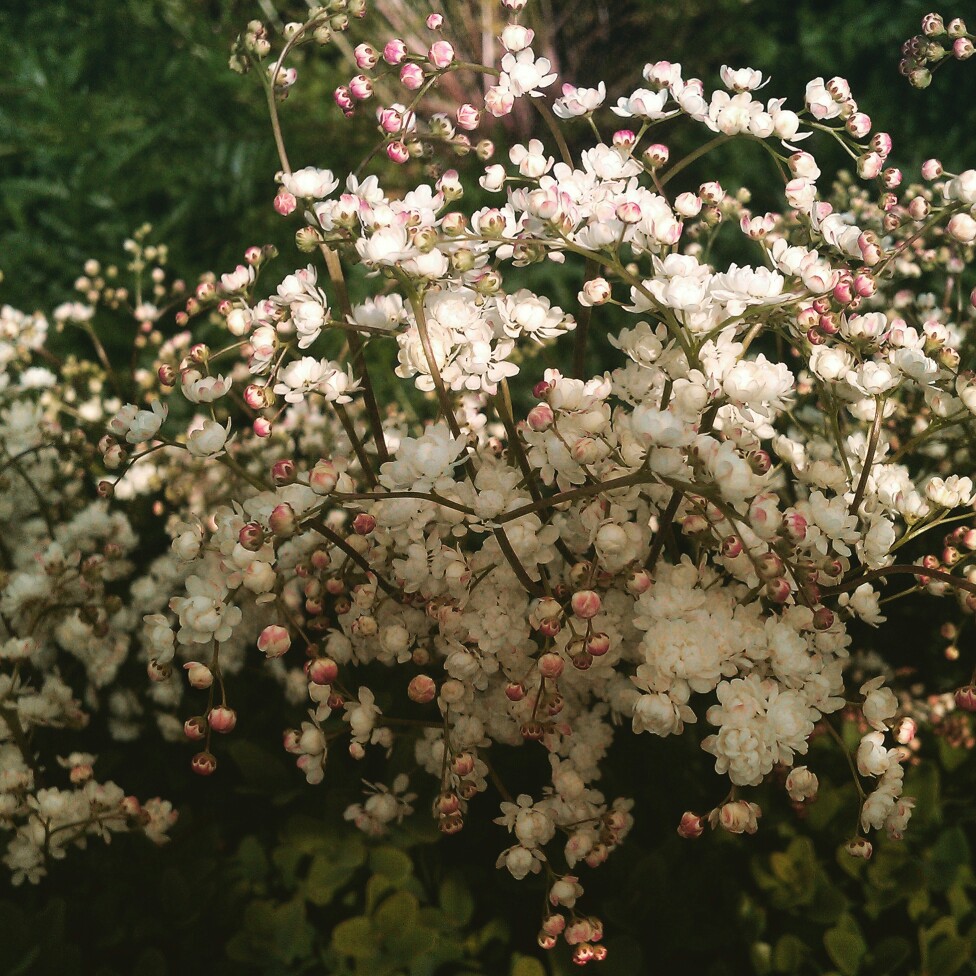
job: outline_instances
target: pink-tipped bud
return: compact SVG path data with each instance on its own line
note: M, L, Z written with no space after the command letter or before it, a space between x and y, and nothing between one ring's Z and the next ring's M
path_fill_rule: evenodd
M691 811L687 811L681 815L681 819L677 828L677 832L680 837L688 839L695 839L699 837L703 834L705 826L705 818Z
M869 116L860 112L854 112L847 120L846 127L851 136L857 139L862 139L871 131L871 120Z
M417 90L423 85L424 79L424 74L422 69L415 63L404 64L400 72L400 82L409 90Z
M280 459L273 464L271 471L271 478L275 485L280 487L290 485L295 483L297 476L297 468L294 461L290 459Z
M969 684L958 689L955 693L954 698L957 708L969 712L976 712L976 685Z
M867 860L872 856L873 850L873 846L870 841L863 837L854 837L845 844L845 852L850 856Z
M636 133L628 129L622 129L614 132L612 136L612 142L615 148L622 151L629 151L633 148L637 141Z
M350 80L348 88L351 95L358 101L365 101L372 97L373 93L373 84L370 78L361 74L354 77Z
M240 530L238 536L238 542L245 549L252 552L256 552L260 550L265 543L266 537L263 527L258 522L248 522Z
M658 168L667 164L669 160L670 154L669 148L665 145L661 144L654 144L645 149L643 154L645 161L653 168Z
M535 431L544 431L549 429L554 421L554 413L551 407L546 403L540 403L530 410L526 419L528 426Z
M481 112L468 102L458 107L456 111L456 120L459 127L467 131L472 131L477 128L481 120Z
M741 554L743 550L743 545L741 539L737 536L728 536L723 541L721 545L721 555L725 558L734 559Z
M571 607L575 616L581 619L587 620L596 616L600 611L602 604L601 598L595 591L589 590L580 590L573 594L571 601Z
M627 582L626 586L629 593L633 596L638 596L651 588L653 581L649 573L645 569L640 569L633 572Z
M515 682L509 681L505 687L505 693L507 698L513 702L518 702L524 699L526 694L525 686L519 682Z
M424 704L428 703L434 699L436 695L436 682L429 676L424 674L420 674L413 677L409 683L407 689L407 694L411 701L420 704Z
M438 40L431 45L428 52L428 59L435 68L442 70L448 67L454 61L455 55L453 46L447 40Z
M291 645L291 638L287 629L278 625L268 625L261 632L257 641L257 646L267 657L272 658L280 657L287 652Z
M305 667L306 675L311 683L322 686L332 685L338 677L339 669L337 663L329 657L319 657L308 660Z
M353 522L353 530L357 535L364 536L369 535L375 529L376 523L376 518L372 515L368 513L358 513Z
M400 64L403 60L407 52L406 45L402 39L394 38L387 42L383 50L383 60L389 64L394 66Z
M260 417L255 419L253 426L253 430L256 436L260 438L265 438L270 437L272 430L272 422L266 418Z
M214 732L222 733L229 733L235 728L237 721L237 716L234 710L225 706L219 706L211 708L207 715L208 724Z
M289 192L281 189L274 198L274 208L279 215L284 216L288 216L296 210L297 206L297 201L295 196Z
M217 761L215 756L209 752L203 751L195 755L191 761L191 768L197 775L207 776L211 775L216 771L217 765Z
M268 396L269 392L266 387L256 384L250 384L245 387L243 395L246 405L252 409L257 410L263 409L269 405Z
M783 560L774 552L766 552L757 558L757 571L762 579L769 580L782 575L784 568Z
M604 277L598 277L586 281L583 286L582 293L586 305L592 306L596 306L604 304L612 298L612 291L609 283Z
M269 525L273 534L281 538L288 538L296 532L298 525L297 518L293 508L288 503L281 503L273 509L269 518Z
M172 672L172 667L168 664L161 664L154 658L147 663L147 673L150 680L154 682L162 682L169 678ZM94 631L98 637L97 632L98 628L96 624Z
M157 376L160 383L164 386L173 386L177 378L177 371L171 364L162 364L157 371Z
M334 463L326 459L320 459L309 473L309 486L317 495L329 495L335 488L338 481L339 473Z
M944 170L941 161L934 158L930 158L923 163L921 169L921 176L927 181L932 181L942 177Z
M596 632L590 636L587 642L586 649L592 656L599 657L605 655L610 649L610 638L605 632Z
M354 49L354 55L357 66L361 71L365 71L370 70L375 67L378 62L379 56L377 51L369 44L365 43L361 43Z
M213 674L209 667L202 663L193 661L183 665L184 669L187 673L187 678L190 685L195 689L201 690L209 688L212 684L214 679Z
M207 726L206 719L201 716L194 716L185 720L183 729L185 737L192 741L199 741L205 738L207 730Z
M781 604L787 602L791 593L791 588L789 583L784 577L779 577L769 580L766 584L766 595L772 602Z
M815 630L822 631L828 630L833 626L835 619L835 614L829 608L821 606L814 611L813 618L813 625Z
M634 224L639 222L642 217L642 212L640 207L637 203L630 201L626 201L617 205L615 209L615 214L618 220L625 224Z
M404 164L409 160L410 156L409 152L404 143L398 140L394 140L387 144L386 149L387 154L390 160L397 164Z
M553 680L558 679L563 672L565 665L563 658L559 654L552 652L548 652L540 657L538 663L540 674L545 678Z
M801 542L806 536L808 528L808 524L806 518L796 511L785 514L783 521L783 526L788 539L793 542Z

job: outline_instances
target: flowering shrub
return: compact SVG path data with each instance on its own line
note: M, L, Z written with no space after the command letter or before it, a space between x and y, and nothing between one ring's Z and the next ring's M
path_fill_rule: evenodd
M2 324L3 561L2 812L14 882L40 880L48 860L90 836L136 826L161 841L176 814L165 800L139 801L93 779L93 755L64 749L62 777L41 751L44 727L79 727L104 698L114 736L135 737L147 709L164 736L197 742L191 769L204 776L218 771L221 737L236 730L235 689L259 660L297 714L283 744L308 783L328 785L330 753L412 755L345 809L345 819L375 838L427 804L445 835L500 796L498 865L517 879L544 873L547 904L538 939L544 949L565 941L579 964L604 957L603 923L586 909L586 870L599 867L626 838L640 810L598 788L612 740L627 734L697 739L726 783L707 810L686 812L677 833L756 833L763 812L748 791L776 778L800 811L818 795L818 770L805 760L812 738L829 735L848 756L859 811L848 854L870 858L874 831L901 838L914 810L902 780L924 715L918 700L891 690L885 665L858 653L857 626L884 624L882 588L903 576L899 595L953 595L961 618L976 611L973 456L976 375L963 369L975 297L964 294L976 230L976 170L951 175L933 158L910 187L891 163L892 138L873 129L842 78L812 79L796 112L781 98L759 98L760 71L724 67L716 91L668 61L645 65L642 84L606 106L607 88L565 85L550 107L545 95L558 80L519 18L525 0L506 0L499 66L458 62L441 15L431 14L425 51L385 36L354 47L359 73L334 93L343 114L374 116L380 134L375 153L351 175L289 161L278 106L299 77L287 58L302 42L330 43L366 11L364 2L336 0L273 40L260 22L249 23L230 60L264 85L281 162L274 209L301 218L295 241L305 258L275 286L264 284L274 250L253 246L236 270L203 278L189 299L143 228L128 245L132 288L93 263L77 283L84 301L56 309L54 322L86 332L98 361L56 360L45 348L46 319L4 309ZM686 168L733 138L783 183L782 212L751 213L747 189L730 194L713 178L676 193ZM824 196L809 136L839 141L872 191L845 184ZM539 110L539 136L500 155L482 131L524 99ZM495 764L502 748L542 752L548 775L529 792L510 793ZM489 78L486 90L448 115L424 113L425 95L453 73ZM132 314L132 366L123 371L93 324L97 304ZM700 127L707 141L677 161L656 133L669 120ZM116 676L132 649L152 678L148 707ZM537 284L548 262L579 281L573 309ZM380 152L422 181L384 187L367 166ZM863 732L851 750L831 716L855 709ZM614 367L594 376L591 349L606 336ZM972 682L938 708L976 709ZM157 555L148 540L163 514L170 547Z

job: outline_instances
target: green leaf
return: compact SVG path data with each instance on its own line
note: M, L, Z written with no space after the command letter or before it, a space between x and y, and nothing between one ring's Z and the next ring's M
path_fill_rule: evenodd
M400 885L407 881L413 874L413 864L409 855L393 846L380 846L369 851L369 867L376 874L380 874L396 885Z
M841 972L847 976L853 976L859 971L861 963L867 951L867 946L855 919L849 915L843 915L835 927L825 932L823 941L828 955Z
M905 938L893 936L882 940L872 950L870 958L874 969L880 974L886 974L894 970L911 955L911 945Z
M773 950L773 965L777 972L791 974L799 970L803 959L807 953L807 946L802 940L791 934L786 934L779 939Z
M930 946L928 956L928 971L939 976L951 976L959 970L972 956L972 947L969 941L956 936L948 936Z
M541 961L534 957L523 955L517 955L513 962L510 976L546 976L546 970Z
M457 875L450 875L441 884L439 892L439 903L447 919L455 926L462 927L468 924L474 911L474 899L469 889Z
M332 945L338 953L360 959L374 958L379 952L378 940L374 934L372 924L369 918L362 916L358 916L344 921L335 926L332 935Z
M259 793L275 795L285 791L294 786L294 779L276 753L244 739L233 739L227 745L227 751L233 761L238 767L249 790Z
M402 931L413 927L416 923L419 907L417 898L409 892L401 890L395 892L383 901L373 914L373 921L377 930L384 933Z

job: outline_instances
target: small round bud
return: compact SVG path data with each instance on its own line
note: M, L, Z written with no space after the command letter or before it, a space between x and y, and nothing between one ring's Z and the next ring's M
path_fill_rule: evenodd
M236 712L232 709L225 706L219 706L211 708L207 715L208 724L213 731L220 733L228 733L235 728L237 720Z
M204 739L206 735L207 727L206 719L201 716L194 716L185 720L183 729L185 736L192 741L199 741Z
M854 837L845 844L845 852L850 856L867 860L872 856L873 850L873 846L870 841L863 837Z
M217 761L215 756L209 752L203 751L195 755L191 761L191 769L199 775L206 776L212 775L215 771L217 767Z
M436 683L430 676L422 674L414 676L408 684L407 693L411 701L420 704L426 704L433 700L436 695Z
M602 604L601 598L595 591L589 590L580 590L573 594L571 601L572 610L575 616L581 619L587 620L596 616L600 611Z

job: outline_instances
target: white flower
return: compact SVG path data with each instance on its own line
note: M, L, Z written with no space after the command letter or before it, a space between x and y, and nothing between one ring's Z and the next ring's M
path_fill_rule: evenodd
M739 92L747 92L761 87L763 80L762 73L758 70L749 67L738 69L733 69L726 65L721 65L720 74L723 84L731 90Z
M578 88L569 84L563 84L562 89L563 95L553 103L553 111L556 116L562 119L566 119L583 116L593 112L603 104L606 96L606 85L601 81L596 89L584 88Z
M312 167L306 167L289 174L283 174L281 178L281 185L289 192L298 198L308 198L321 199L331 194L338 187L339 182L328 169L319 169Z
M542 94L537 89L548 87L556 80L557 74L550 73L551 63L547 58L536 58L530 47L514 53L507 53L502 59L499 86L509 91L515 97L530 95L536 98Z
M150 410L138 410L136 406L129 404L122 408L109 424L109 428L118 436L124 436L127 442L131 444L143 443L154 438L168 414L168 407L159 400L152 402Z
M197 457L215 457L222 453L231 427L229 418L225 427L212 420L203 420L202 426L190 430L187 435L187 447L190 453Z

